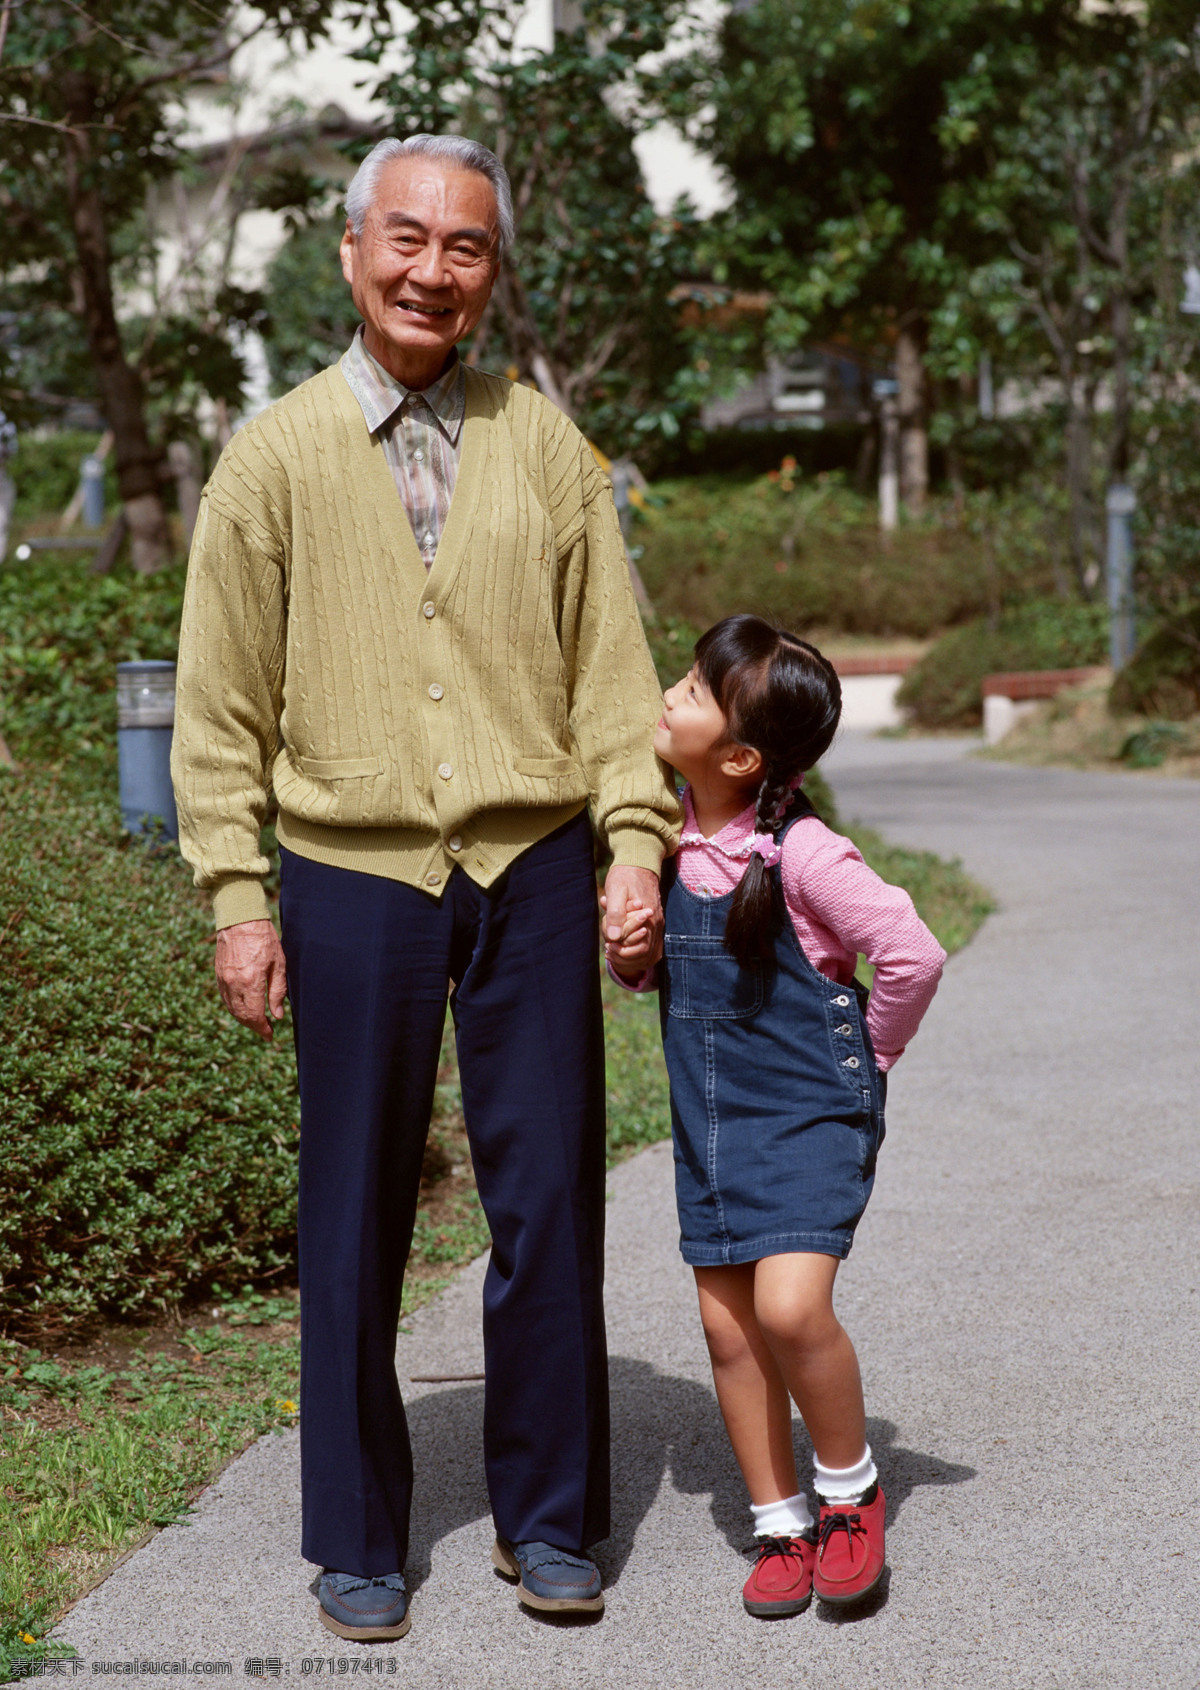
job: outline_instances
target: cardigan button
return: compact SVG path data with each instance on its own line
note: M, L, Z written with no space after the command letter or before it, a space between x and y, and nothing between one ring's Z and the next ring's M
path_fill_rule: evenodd
M453 773L452 766L448 763L443 763L438 766L437 772L440 778L447 781L451 779Z
M450 851L456 853L460 851L462 847L462 840L460 836L454 834L447 842Z
M441 878L440 874L434 872L426 875L426 883L430 886L437 886L440 882Z
M440 701L444 695L444 689L440 684L434 683L429 686L428 691L429 697L435 701Z
M423 614L426 619L432 619L436 613L436 607L432 601L427 601L423 606Z

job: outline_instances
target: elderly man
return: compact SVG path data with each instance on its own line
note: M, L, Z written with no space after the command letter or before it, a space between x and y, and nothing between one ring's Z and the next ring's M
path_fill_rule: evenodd
M183 848L215 910L219 990L233 1015L266 1038L290 996L299 1063L303 1555L322 1566L320 1619L343 1638L400 1637L410 1625L404 1579L413 1467L393 1352L448 993L454 1014L467 1131L493 1243L484 1291L486 1477L497 1536L492 1560L533 1608L599 1611L600 1576L583 1551L608 1533L608 1405L602 1302L604 1103L592 819L614 854L606 885L610 941L635 904L651 911L650 945L659 942L657 871L679 823L675 795L650 747L660 700L634 601L610 490L579 431L536 392L463 366L454 348L482 317L513 225L508 181L494 154L461 137L380 142L350 184L341 262L363 323L344 357L244 427L225 450L205 494L192 552L181 638L174 766ZM268 916L260 834L270 779L279 802L282 945Z

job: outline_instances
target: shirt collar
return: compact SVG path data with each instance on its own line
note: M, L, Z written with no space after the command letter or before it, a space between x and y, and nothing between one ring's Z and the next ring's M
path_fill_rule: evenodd
M683 827L680 844L697 844L714 848L727 858L738 859L749 856L754 849L756 804L752 802L713 836L707 838L700 831L697 823L689 784L684 787L681 797L684 814ZM793 779L790 785L792 791L799 790L805 777L801 774Z
M392 420L405 404L423 402L432 412L437 424L452 446L457 446L465 411L465 378L461 362L456 350L449 368L431 386L419 392L407 388L378 363L366 349L361 324L340 362L343 374L362 411L370 433L376 433Z

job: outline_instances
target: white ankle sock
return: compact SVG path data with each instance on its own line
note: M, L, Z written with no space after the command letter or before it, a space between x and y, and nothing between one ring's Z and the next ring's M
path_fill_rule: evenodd
M868 1444L860 1461L853 1466L845 1469L826 1468L814 1455L815 1487L820 1498L825 1501L841 1503L859 1501L863 1495L877 1480L877 1470Z
M801 1493L793 1497L761 1505L750 1504L756 1536L782 1536L795 1537L812 1528L814 1523L806 1496Z

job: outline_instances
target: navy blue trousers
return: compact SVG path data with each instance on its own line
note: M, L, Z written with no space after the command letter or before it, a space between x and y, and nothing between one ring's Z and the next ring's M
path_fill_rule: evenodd
M282 932L298 1055L301 1108L300 1183L302 1553L310 1562L367 1577L401 1569L406 1560L413 1475L411 1449L393 1360L403 1277L409 1251L450 981L466 1126L493 1247L484 1287L485 1469L496 1530L511 1540L540 1540L575 1551L609 1532L608 1384L602 1298L605 1173L604 1067L593 850L588 819L583 814L524 853L500 881L485 891L456 869L441 900L400 883L282 853Z

